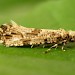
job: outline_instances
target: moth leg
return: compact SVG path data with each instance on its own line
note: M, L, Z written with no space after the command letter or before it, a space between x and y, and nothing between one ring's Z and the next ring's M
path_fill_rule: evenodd
M52 48L57 48L58 46L58 44L54 44L54 45L49 48L49 49L44 52L47 53L50 51L51 51Z
M55 47L55 51L57 49L58 45Z
M58 44L53 44L55 45L51 46L51 48L57 48Z
M43 47L44 49L46 45L43 45Z
M66 44L67 43L63 43L62 48L61 47L62 51L65 51L64 48Z
M31 45L31 47L32 49L34 45Z

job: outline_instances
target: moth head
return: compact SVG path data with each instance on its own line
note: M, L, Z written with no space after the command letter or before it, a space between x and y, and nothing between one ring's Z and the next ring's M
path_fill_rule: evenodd
M8 29L12 27L16 27L14 28L18 27L18 24L16 23L12 20L8 23L2 24L0 27L3 31L7 31L5 30Z
M69 31L69 39L71 42L75 42L75 31Z
M7 30L7 24L2 24L0 27L0 31L4 31L3 32Z

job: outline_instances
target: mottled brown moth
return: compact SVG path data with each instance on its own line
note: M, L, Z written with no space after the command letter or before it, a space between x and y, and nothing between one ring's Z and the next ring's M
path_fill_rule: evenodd
M20 25L18 25L13 21L9 22L11 23L2 24L0 27L0 43L1 43L7 47L12 46L24 46L28 45L32 47L31 48L35 46L40 46L40 44L43 48L47 46L51 46L50 47L49 49L45 51L45 53L49 52L51 49L51 48L55 47L55 48L59 47L60 44L61 46L61 48L64 52L64 47L67 43L71 42L75 42L75 31L67 31L63 29L54 30L50 29L44 29L30 28L24 27Z

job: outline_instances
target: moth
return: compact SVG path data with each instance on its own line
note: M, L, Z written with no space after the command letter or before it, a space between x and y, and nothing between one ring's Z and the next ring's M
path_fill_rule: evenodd
M64 52L65 51L64 48L65 45L70 42L75 42L75 31L67 31L63 29L54 30L52 29L44 29L30 28L25 27L17 24L13 21L9 22L11 23L8 23L0 25L0 43L1 43L7 47L14 46L28 46L26 45L31 46L32 49L34 46L42 46L43 48L49 46L49 49L44 52L47 53L52 49L50 48L56 48L60 46L61 44L61 48Z

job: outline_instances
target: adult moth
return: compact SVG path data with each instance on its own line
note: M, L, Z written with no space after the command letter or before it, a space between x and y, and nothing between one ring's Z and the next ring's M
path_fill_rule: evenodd
M49 49L45 51L45 53L49 52L51 49L51 48L55 47L56 48L60 46L58 45L61 45L61 49L64 50L64 46L68 43L71 42L75 42L75 31L67 31L63 29L54 30L50 29L42 29L30 28L24 27L15 23L14 21L9 22L11 23L2 24L0 27L0 43L1 43L7 47L12 46L23 46L30 45L32 49L33 46L40 46L41 44L42 47L49 46L51 47Z

